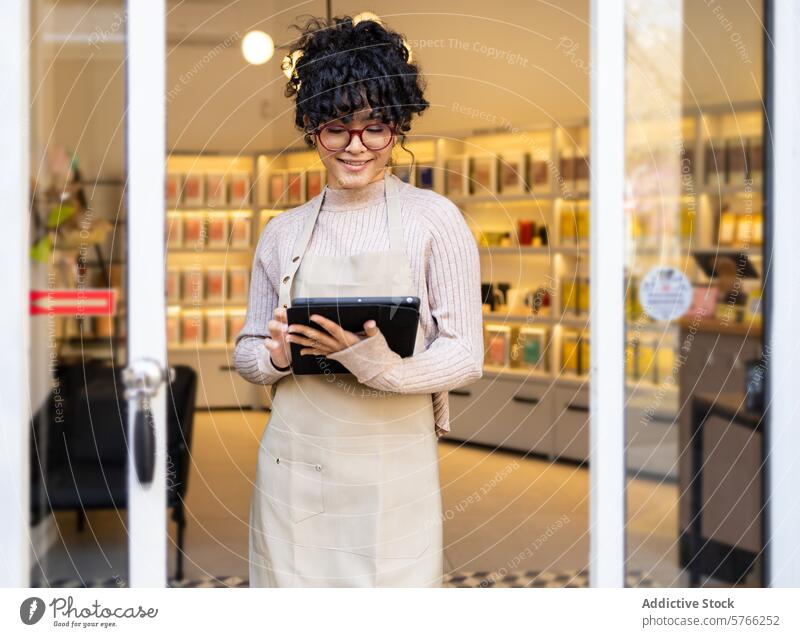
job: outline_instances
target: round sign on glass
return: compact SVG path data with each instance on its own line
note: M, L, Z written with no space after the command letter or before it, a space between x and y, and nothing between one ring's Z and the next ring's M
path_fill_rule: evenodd
M656 321L668 321L681 317L690 307L693 295L693 288L687 276L676 268L659 266L650 270L642 279L639 288L639 300L646 314Z

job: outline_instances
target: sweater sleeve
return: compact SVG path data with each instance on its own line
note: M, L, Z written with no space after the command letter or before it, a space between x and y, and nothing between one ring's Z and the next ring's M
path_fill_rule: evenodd
M339 361L362 383L372 388L400 393L432 393L450 390L481 378L484 358L479 255L476 242L459 209L447 199L443 199L431 217L429 247L425 271L430 311L437 325L437 335L425 350L404 359L391 350L380 332L340 351L331 354L327 357Z
M269 337L268 322L278 304L278 295L270 276L272 267L277 266L278 258L273 221L265 226L259 239L254 258L252 269L247 312L244 326L235 339L234 356L234 366L241 377L254 384L269 385L290 374L292 370L278 371L272 363L269 350L266 346L266 341Z

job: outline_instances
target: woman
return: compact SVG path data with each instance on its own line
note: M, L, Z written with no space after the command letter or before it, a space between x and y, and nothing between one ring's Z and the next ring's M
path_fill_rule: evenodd
M427 108L417 67L410 62L401 36L378 23L345 17L326 22L315 19L305 26L291 59L297 60L286 93L295 97L296 122L327 168L327 183L321 195L270 220L259 240L254 263L246 324L236 339L235 362L238 372L250 382L274 386L271 415L260 446L250 517L250 586L440 586L442 574L442 518L436 439L448 429L447 391L481 377L483 357L479 262L476 243L458 208L441 195L402 182L386 170L394 146L410 128L411 116ZM352 333L321 317L313 317L319 328L288 325L285 311L293 298L353 296L414 295L421 299L420 324L413 356L402 358L389 349L381 332L368 320L362 334ZM349 374L292 375L289 342L299 343L303 354L321 355L343 363Z

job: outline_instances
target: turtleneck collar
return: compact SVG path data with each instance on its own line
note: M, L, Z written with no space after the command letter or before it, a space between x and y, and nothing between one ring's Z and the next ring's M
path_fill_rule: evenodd
M331 210L342 211L366 208L375 205L384 201L384 179L382 179L372 182L361 188L339 188L335 189L328 187L325 191L324 200L322 206L322 210Z

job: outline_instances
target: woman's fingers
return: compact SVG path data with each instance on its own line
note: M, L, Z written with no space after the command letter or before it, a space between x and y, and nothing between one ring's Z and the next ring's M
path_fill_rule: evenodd
M338 341L327 333L305 326L295 325L291 327L291 331L287 336L287 340L301 345L318 348L329 349L332 351L338 349L339 345Z
M268 323L268 328L272 337L277 340L281 340L286 333L289 326L275 319L271 319Z
M285 321L285 310L282 308L277 308L273 313L274 318L268 321L268 328L270 336L266 343L273 361L278 365L282 367L288 365L291 360L291 352L286 338L288 326Z

